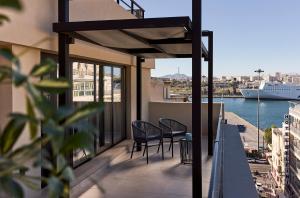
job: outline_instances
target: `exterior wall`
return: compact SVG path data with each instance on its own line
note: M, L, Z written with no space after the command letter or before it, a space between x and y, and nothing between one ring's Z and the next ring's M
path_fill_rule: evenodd
M151 89L150 87L151 95L151 100L152 102L157 101L164 101L164 83L162 81L151 79Z
M170 86L171 82L170 81L166 81L155 78L151 78L151 85L150 90L151 96L150 100L153 102L164 101L170 100Z
M18 54L26 49L27 53L20 58L22 69L25 73L30 71L33 66L41 61L41 52L57 54L58 44L57 34L52 32L52 23L57 21L57 4L58 0L23 0L24 9L21 13L8 10L0 9L1 13L7 14L11 18L11 23L6 23L0 27L0 45L12 49L13 53ZM136 119L136 58L132 56L121 53L95 45L76 40L74 44L70 45L70 52L71 56L87 59L116 64L120 64L126 66L126 82L127 86L126 93L126 113L128 138L131 134L131 121ZM85 20L100 20L133 18L135 17L121 7L113 0L72 0L70 3L70 21ZM24 90L14 88L10 84L0 85L0 127L3 127L7 121L7 115L11 112L21 112L25 111L26 105L26 99ZM143 94L143 110L142 119L148 119L148 103L150 100L150 69L154 67L154 60L148 59L142 64ZM27 143L29 140L29 132L25 132L17 144L20 145ZM32 175L40 175L40 169L33 169ZM34 197L33 193L28 191L26 197ZM0 64L5 63L1 59Z
M27 73L29 73L34 65L40 63L40 52L38 49L30 48L25 47L17 45L12 45L12 52L15 54L19 54L25 51L26 51L26 53L20 57L20 62L22 66L21 68L22 72ZM15 112L25 112L26 110L26 94L24 89L12 87L12 111ZM16 144L18 146L29 143L30 139L29 132L29 130L26 126L25 131L24 131ZM35 176L41 176L41 169L39 168L33 168L27 174ZM38 194L38 192L30 190L27 187L25 192L27 196L25 197L33 196L34 194ZM29 165L32 162L28 162Z
M177 102L179 103L171 102L150 102L149 105L149 121L156 125L158 124L159 118L171 118L183 123L184 124L188 127L188 131L192 131L192 104L187 102ZM214 134L216 134L217 130L218 122L220 113L221 103L214 103L213 110L213 118ZM202 106L202 133L203 135L207 135L207 121L208 123L207 116L207 107L208 107L207 103L203 103Z
M285 174L284 169L283 157L284 153L284 144L282 136L282 128L273 128L272 131L272 162L271 167L272 171L272 175L278 186L279 186L283 191L285 186L284 183L285 179L284 174Z
M32 62L36 62L35 60L40 58L40 53L42 52L57 53L57 34L52 32L52 23L57 21L57 0L29 0L23 0L24 9L21 13L0 9L0 11L9 15L12 22L1 26L0 37L0 43L9 47L20 45L21 46L35 46L31 48L36 50L36 57L32 56ZM132 118L128 122L129 127L131 120L135 120L136 111L135 107L136 97L136 77L135 70L136 58L131 56L98 46L77 40L76 39L75 44L70 45L70 52L71 56L104 62L125 65L129 73L127 83L129 91L126 96L130 96L130 102L127 102L127 108L130 113L129 117ZM70 3L70 21L102 20L115 19L126 19L135 17L119 5L113 0L72 0ZM150 68L154 68L154 60L148 59L142 64L143 70L143 102L143 118L147 119L148 115L148 101L150 100L148 83L150 83ZM0 124L3 123L7 113L11 112L12 108L8 108L7 112L1 111L0 118ZM0 90L9 93L10 87L8 86L1 86ZM15 105L23 106L21 103L15 102ZM12 101L12 99L5 99ZM9 107L9 101L7 107Z
M8 114L12 112L12 85L10 80L6 80L0 84L0 130L4 128L4 127L8 121L8 117L7 119ZM7 63L7 61L0 57L0 65L9 65L9 63Z
M290 156L289 161L290 159L290 170L290 179L289 177L290 185L291 189L290 187L291 192L290 197L294 198L295 197L299 197L300 195L300 143L300 104L296 104L294 107L290 107L289 111L290 119L290 145L289 150Z

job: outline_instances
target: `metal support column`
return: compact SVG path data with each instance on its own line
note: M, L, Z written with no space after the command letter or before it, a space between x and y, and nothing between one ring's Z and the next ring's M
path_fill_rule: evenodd
M202 127L201 120L201 70L202 62L201 64L202 48L202 4L201 0L193 0L192 3L192 64L192 98L193 96L192 103L192 125L193 157L192 169L193 197L198 198L202 197L202 155L201 142L202 138L201 125Z
M142 62L144 62L144 59L140 57L137 57L136 60L136 106L136 114L137 112L136 118L137 120L141 120L142 118ZM141 144L138 144L137 147L137 151L141 151Z
M212 156L213 154L213 140L214 136L213 131L213 33L214 32L210 31L208 33L208 51L209 55L208 66L208 155Z
M58 37L59 41L58 52L59 74L59 77L62 77L69 80L71 83L72 81L72 73L69 60L69 48L70 38L66 34L60 33L59 33ZM69 22L69 0L58 0L58 22ZM72 100L72 88L68 89L65 93L59 94L59 103L58 101L59 106L66 106L71 104ZM70 153L70 156L67 156L70 165L72 166L72 156ZM66 134L67 136L69 132L67 129Z

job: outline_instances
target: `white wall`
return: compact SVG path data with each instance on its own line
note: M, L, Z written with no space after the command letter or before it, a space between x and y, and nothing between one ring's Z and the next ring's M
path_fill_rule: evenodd
M160 118L169 118L174 119L184 124L188 127L188 131L192 131L192 103L184 102L150 102L149 105L149 121L158 126L158 122ZM202 133L203 135L207 135L207 130L208 132L207 125L208 121L207 116L207 107L208 107L207 103L202 103L202 119L198 121L200 122L201 120L202 124ZM220 112L221 103L214 103L213 106L213 120L214 134L216 134L217 130L218 123Z

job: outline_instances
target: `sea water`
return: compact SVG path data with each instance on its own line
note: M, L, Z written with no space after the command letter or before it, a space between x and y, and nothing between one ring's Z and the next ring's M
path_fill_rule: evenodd
M260 129L264 129L271 126L273 124L277 126L277 127L281 127L283 122L284 114L288 113L289 106L289 102L285 100L261 100L260 103ZM223 98L224 105L225 111L233 112L234 113L246 120L255 126L257 126L257 100L252 99L236 98ZM219 102L222 100L219 98L215 98L214 101ZM203 101L207 101L206 99Z

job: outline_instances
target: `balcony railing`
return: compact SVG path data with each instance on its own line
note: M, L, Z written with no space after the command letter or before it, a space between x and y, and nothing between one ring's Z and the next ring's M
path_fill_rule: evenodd
M137 3L133 0L115 0L116 2L127 10L132 14L136 16L137 18L141 19L145 18L144 17L145 10Z
M209 197L215 198L220 197L222 197L223 192L222 191L222 183L223 176L222 178L223 172L223 154L224 148L223 150L224 143L223 139L224 141L223 131L221 126L222 122L224 122L223 108L224 108L222 103L220 114L218 126L217 133L214 146L214 151L213 156L214 156L212 168L212 175L210 185L209 193Z

